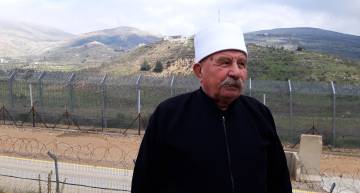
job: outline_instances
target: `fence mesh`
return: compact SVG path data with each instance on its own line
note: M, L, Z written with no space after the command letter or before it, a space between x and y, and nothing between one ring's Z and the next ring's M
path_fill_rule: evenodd
M36 111L45 122L55 124L62 120L67 111L70 118L80 125L84 125L94 128L136 128L141 124L141 130L145 128L148 120L155 107L162 101L170 97L195 90L199 88L199 83L194 76L182 76L150 77L145 75L123 76L108 76L104 74L82 73L36 72L0 72L0 101L17 122L31 121L31 109L30 84L33 103ZM253 97L266 104L273 113L278 128L278 132L282 140L291 143L296 143L301 133L317 132L323 135L324 143L341 147L360 147L360 85L336 84L333 89L331 84L326 82L281 81L259 80L248 80L247 82L245 94ZM3 115L3 119L7 118Z

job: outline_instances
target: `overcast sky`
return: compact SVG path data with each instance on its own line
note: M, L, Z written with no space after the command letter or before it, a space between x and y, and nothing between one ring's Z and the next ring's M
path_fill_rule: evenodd
M213 22L217 22L219 18L224 22L232 22L240 24L245 32L283 27L316 27L356 35L360 35L360 0L246 0L133 0L21 0L0 0L0 19L10 21L22 21L55 27L64 31L76 34L121 26L130 26L151 32L166 35L191 35L200 28Z

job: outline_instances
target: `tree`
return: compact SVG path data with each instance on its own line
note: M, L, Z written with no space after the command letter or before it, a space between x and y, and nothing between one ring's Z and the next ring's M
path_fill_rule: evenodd
M171 66L171 62L169 61L167 61L166 66L166 68L169 68Z
M163 71L163 66L161 62L162 61L157 61L153 70L153 72L155 72L159 73Z
M143 60L145 61L141 64L140 69L140 71L148 71L152 68L151 67L148 62L147 60Z

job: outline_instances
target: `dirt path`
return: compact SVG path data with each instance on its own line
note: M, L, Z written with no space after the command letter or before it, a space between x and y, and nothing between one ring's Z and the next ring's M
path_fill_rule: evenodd
M48 159L46 155L48 150L53 151L59 155L61 159L71 162L77 162L132 169L133 165L133 161L136 157L142 137L135 135L129 135L125 136L118 133L81 133L77 131L61 130L53 130L42 128L34 128L30 127L22 128L17 128L13 126L4 125L0 125L0 154L43 159ZM321 172L325 174L337 175L354 176L360 177L360 149L345 150L337 149L334 151L324 151L321 160ZM337 154L343 154L350 151L349 156Z
M326 175L334 175L352 177L360 178L360 157L348 156L344 156L327 154L323 154L321 160L320 167L321 165L321 172L325 174Z
M52 130L41 128L34 128L30 127L26 128L17 128L12 126L0 125L0 154L21 157L28 157L40 159L49 159L46 152L51 151L57 155L61 161L89 164L130 169L133 167L133 159L135 159L138 151L138 148L142 138L136 135L129 135L125 136L118 133L85 133L76 131L62 130Z

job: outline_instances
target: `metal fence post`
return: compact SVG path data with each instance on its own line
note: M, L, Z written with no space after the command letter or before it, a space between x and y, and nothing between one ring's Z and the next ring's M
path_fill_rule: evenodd
M9 99L10 107L13 108L14 108L14 102L13 87L13 82L15 78L16 74L16 71L13 71L10 76L8 80L9 95Z
M107 100L106 93L106 84L107 74L105 74L101 82L101 96L102 100L101 113L101 121L102 131L105 128L107 128L107 121L105 116L103 115L105 115L106 105L107 102L105 101Z
M138 120L138 135L140 135L141 123L141 91L140 82L142 75L140 74L136 82L137 94L137 104Z
M294 138L293 123L293 103L292 86L290 78L288 81L289 91L289 124L290 134L290 138L291 142L292 142Z
M141 91L140 82L142 75L139 75L139 76L136 82L137 96L137 113L140 114L141 112L141 93L140 93Z
M252 80L250 76L249 81L249 96L252 96Z
M266 94L264 92L263 97L263 104L266 105Z
M73 112L74 108L74 98L73 87L74 89L73 81L75 77L75 73L72 73L68 80L69 94L69 104L70 112Z
M30 81L29 85L29 89L30 103L32 115L32 126L35 127L35 109L33 99L32 89L32 85Z
M58 166L57 157L49 151L47 154L53 159L55 163L55 167L56 181L56 193L60 193L59 182L60 184L59 179Z
M42 80L44 77L46 73L45 71L41 73L38 79L38 98L39 104L42 109L43 106L43 87Z
M170 85L171 92L171 96L174 96L174 90L173 86L174 82L174 76L173 74Z
M336 145L336 119L335 121L336 117L336 93L335 86L333 81L331 81L332 93L332 111L333 109L332 116L332 139L333 137L332 142L334 148Z

